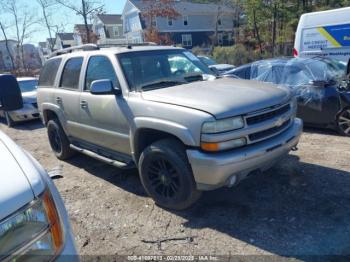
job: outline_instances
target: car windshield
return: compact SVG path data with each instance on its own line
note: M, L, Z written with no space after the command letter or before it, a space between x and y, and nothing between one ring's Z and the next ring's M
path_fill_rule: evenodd
M26 80L24 81L18 81L19 86L22 93L35 91L37 87L38 83L38 81L36 80Z
M195 81L204 81L208 75L213 75L213 73L194 55L190 52L182 50L159 50L157 51L143 51L124 53L117 55L129 85L132 90L144 91L149 90L168 87Z
M201 61L207 65L208 66L212 66L217 64L214 60L208 57L199 57Z

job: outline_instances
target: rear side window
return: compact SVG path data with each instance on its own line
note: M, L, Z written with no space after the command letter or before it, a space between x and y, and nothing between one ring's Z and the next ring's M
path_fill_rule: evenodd
M95 56L91 57L88 64L85 83L85 86L84 90L90 90L91 85L93 81L105 79L108 79L112 81L114 87L118 86L118 82L116 74L112 65L110 61L107 57L103 56Z
M51 88L54 84L55 78L62 59L60 58L56 58L58 59L52 59L46 62L41 72L38 85L39 87L42 86L51 86Z
M64 68L61 78L60 87L70 89L78 89L79 85L79 81L81 69L83 61L83 57L78 57L76 58L72 58L67 61Z

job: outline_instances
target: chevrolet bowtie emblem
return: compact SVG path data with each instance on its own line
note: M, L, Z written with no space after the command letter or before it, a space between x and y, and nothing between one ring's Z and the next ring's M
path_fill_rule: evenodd
M278 127L279 127L283 125L284 121L284 120L285 119L281 118L277 120L275 124L277 128Z

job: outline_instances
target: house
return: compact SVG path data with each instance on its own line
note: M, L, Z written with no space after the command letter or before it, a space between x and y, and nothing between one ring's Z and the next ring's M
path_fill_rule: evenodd
M24 50L23 54L24 60L23 58L25 68L32 69L40 69L42 65L42 61L40 57L39 50L39 49L32 44L24 44L23 46L23 50Z
M38 45L38 49L40 58L43 64L46 60L46 56L47 58L49 54L49 49L47 45L47 42L39 42Z
M3 40L1 41L0 42L0 72L2 72L9 71L13 69L15 63L17 46L17 41L11 40L7 40L8 49L6 46L6 42L7 41ZM13 62L11 59L12 56Z
M55 40L57 39L53 38L47 38L46 41L46 46L48 49L49 54L51 54L52 51L54 51L55 44Z
M150 7L156 3L152 1L132 0L127 0L122 15L124 33L129 42L140 42L147 41L146 32L151 28L155 28L159 35L167 35L173 44L178 44L190 49L195 46L212 45L214 42L224 46L233 44L233 36L235 9L221 5L209 3L207 4L195 3L179 0L175 0L170 4L176 15L175 17L168 17L161 15L150 19Z
M88 42L87 32L85 24L76 24L74 27L74 34L75 44L78 45L87 44ZM97 42L97 38L92 29L92 24L88 24L87 26L89 31L90 39L90 43L95 43Z
M51 54L54 50L55 42L55 38L47 38L45 42L39 42L38 44L38 48L39 56L41 60L41 63L44 64L46 60Z
M57 33L56 36L54 49L57 50L58 50L71 47L74 46L76 46L76 42L74 38L74 33Z
M94 19L93 26L93 31L96 35L98 39L97 42L99 44L116 44L125 43L126 41L125 37L123 33L123 24L121 19L121 15L111 14L97 14Z
M18 47L18 42L13 40L7 40L8 49L6 46L6 41L0 41L0 72L6 72L10 71L22 65L19 58L22 57L22 53ZM39 54L38 48L31 44L24 44L23 47L23 66L28 69L37 69L41 67L42 63Z

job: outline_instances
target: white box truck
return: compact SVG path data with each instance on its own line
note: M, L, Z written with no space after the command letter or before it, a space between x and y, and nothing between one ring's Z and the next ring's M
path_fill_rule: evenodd
M305 57L324 56L343 61L347 63L350 57L350 7L331 10L304 14L303 14L300 19L296 34L294 49L293 53L295 57Z

